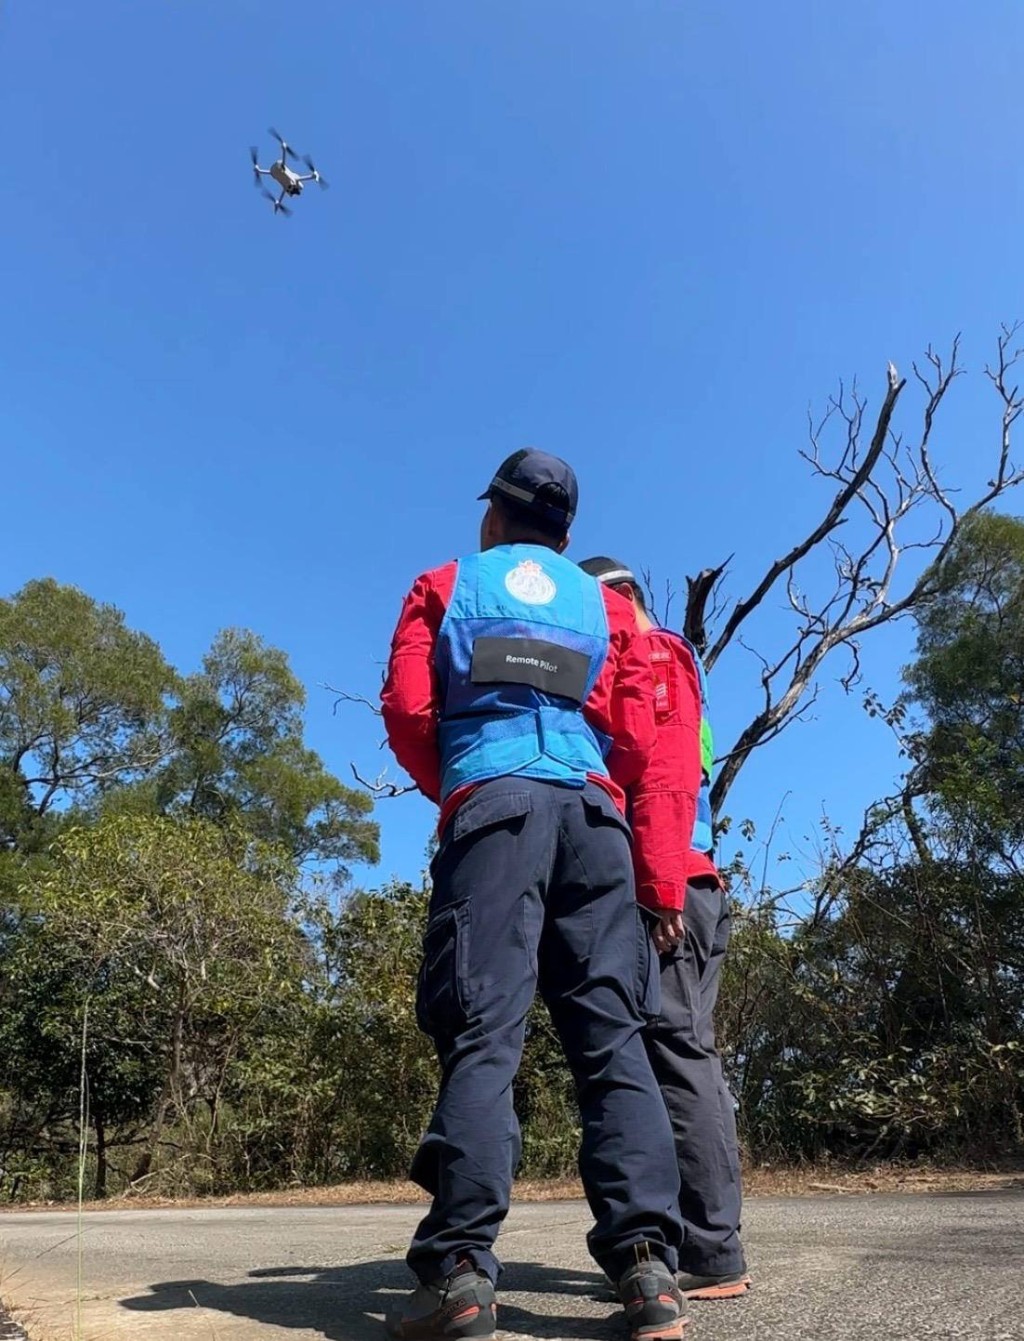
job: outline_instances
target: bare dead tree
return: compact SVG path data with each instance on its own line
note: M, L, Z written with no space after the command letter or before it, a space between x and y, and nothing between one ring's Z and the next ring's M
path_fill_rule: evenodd
M816 477L832 482L836 489L823 515L802 538L769 565L748 595L734 602L726 613L719 600L728 561L688 579L685 634L702 652L709 671L732 643L745 645L740 631L769 595L781 587L791 619L787 637L780 651L767 656L758 653L762 704L722 759L711 795L716 815L749 756L803 716L812 705L822 664L837 649L846 649L851 661L840 681L849 692L859 679L861 638L872 630L906 616L929 596L935 567L946 555L966 521L1024 480L1024 472L1011 462L1011 429L1024 408L1024 396L1011 375L1024 351L1015 345L1019 324L1000 330L997 363L984 369L1002 402L1000 442L993 472L983 488L966 504L954 502L954 491L942 483L932 461L931 442L935 418L954 380L961 375L959 335L946 361L929 346L922 365L913 364L913 374L925 397L919 428L911 435L894 427L894 416L907 383L889 363L886 390L867 445L864 440L867 403L855 385L848 391L841 385L819 420L809 417L809 446L800 453ZM813 600L798 581L802 564L825 546L830 553L835 578L826 596ZM925 557L900 595L894 588L903 557L916 549ZM840 429L839 459L829 458L824 446L825 434ZM846 545L839 530L860 521L860 540Z
M684 635L696 648L703 658L707 650L707 624L715 625L725 611L722 601L722 585L729 564L735 556L731 555L717 567L704 569L694 577L686 577L687 597L683 631ZM711 604L710 613L707 607L710 600Z

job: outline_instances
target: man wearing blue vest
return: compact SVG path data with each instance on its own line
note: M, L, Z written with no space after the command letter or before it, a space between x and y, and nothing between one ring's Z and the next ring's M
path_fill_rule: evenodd
M389 740L400 764L440 810L440 837L417 996L418 1021L435 1043L442 1071L437 1107L414 1161L412 1175L434 1198L407 1255L420 1286L388 1321L389 1332L405 1341L494 1335L499 1264L493 1250L522 1148L511 1088L521 1058L526 1015L539 986L574 1074L582 1119L580 1170L595 1223L587 1239L591 1254L617 1286L634 1339L680 1338L685 1310L674 1276L682 1233L671 1128L645 1053L641 1029L658 1007L650 944L635 903L624 790L641 775L654 741L653 681L630 605L562 556L577 503L576 477L565 462L541 452L520 450L502 464L487 490L480 552L420 576L407 597L397 626L382 703Z

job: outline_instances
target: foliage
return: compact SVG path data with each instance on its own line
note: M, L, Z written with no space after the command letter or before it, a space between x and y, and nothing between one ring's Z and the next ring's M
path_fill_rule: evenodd
M720 1027L749 1150L765 1157L993 1156L1024 1147L1024 883L1012 876L979 878L978 868L947 862L910 862L877 873L863 867L844 872L823 918L808 917L787 934L780 933L775 910L742 913L727 964Z
M284 846L297 860L329 863L342 878L350 861L377 861L377 826L368 819L373 800L363 792L342 785L303 744L301 711L306 697L284 654L247 631L229 630L217 635L199 673L182 680L169 721L170 749L167 764L152 779L154 800L159 813L198 815L218 823L241 821L262 839Z
M265 1009L293 983L300 937L287 909L294 869L286 859L240 832L229 833L204 821L177 822L153 817L118 817L67 830L55 847L52 861L32 893L31 910L8 935L2 1025L5 1034L3 1087L21 1100L22 1124L26 1107L44 1117L47 1130L76 1113L78 1080L75 1061L87 1001L91 1023L87 1041L88 1109L102 1145L110 1143L110 1128L141 1127L134 1180L147 1176L169 1119L202 1100L215 1127L225 1072L241 1034L254 1029Z
M351 862L378 856L371 799L339 782L302 740L303 691L283 653L244 630L219 633L196 675L180 676L151 639L128 628L120 611L49 579L30 583L0 606L0 1195L41 1189L60 1196L71 1187L69 1168L75 1150L82 1020L88 1002L87 1074L95 1189L179 1176L190 1186L212 1187L219 1180L227 1094L240 1059L259 1046L263 1022L291 1021L306 1000L304 970L310 947L301 899L303 863L323 881L339 883Z
M376 831L364 809L301 742L302 693L283 655L246 633L220 634L198 674L182 680L113 611L45 582L26 589L0 610L0 1198L69 1197L75 1189L80 1034L87 1001L88 1171L96 1194L131 1188L190 1194L403 1175L432 1107L438 1076L430 1044L415 1026L415 990L429 890L398 883L339 894L338 875L351 860L375 853ZM718 1032L750 1159L995 1158L1024 1151L1024 815L1019 687L1024 666L1024 524L984 512L963 522L943 561L928 573L907 697L888 712L910 762L899 796L873 807L863 834L793 898L759 888L741 855L730 865L735 931L724 972ZM523 1128L524 1174L562 1175L574 1170L580 1130L572 1082L544 1007L532 1010L515 1098ZM75 621L106 640L107 659L76 641Z
M12 882L4 856L44 854L64 823L105 814L129 813L203 818L225 826L238 825L343 882L352 862L378 860L378 826L370 817L373 798L340 782L304 744L302 718L305 695L284 654L248 631L226 630L217 635L198 673L184 677L172 669L153 640L128 628L120 611L49 579L29 583L11 599L0 601L0 893Z
M945 838L959 848L1009 864L1016 870L1024 849L1024 528L1022 519L988 512L974 518L945 562L934 572L935 594L918 616L918 657L906 673L912 701L924 709L928 727L914 738L913 749L918 766L913 782L915 792L928 797L945 822Z
M420 937L426 911L426 893L394 883L375 893L355 893L337 910L322 898L307 898L303 917L307 936L303 989L264 1037L264 1046L243 1058L233 1077L233 1099L247 1131L247 1178L273 1183L279 1176L282 1155L291 1181L312 1182L390 1175L405 1170L429 1114L436 1086L432 1048L416 1027L414 1006Z
M152 768L160 756L159 730L165 697L175 685L175 675L152 640L127 628L121 613L111 606L99 604L78 590L47 579L30 582L12 598L0 601L0 849L39 851L54 832L56 813L72 805L85 805Z

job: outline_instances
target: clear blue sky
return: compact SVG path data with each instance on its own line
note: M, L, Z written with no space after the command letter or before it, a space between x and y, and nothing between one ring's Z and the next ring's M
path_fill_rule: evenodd
M568 457L582 480L573 554L611 551L673 580L736 551L732 589L737 596L825 499L798 458L808 407L856 372L876 406L890 357L904 370L925 345L963 331L969 369L938 435L935 454L950 480L970 484L996 437L995 410L979 375L1000 321L1023 315L1020 138L1024 11L1018 0L759 4L693 0L322 0L135 1L1 0L0 111L5 147L0 345L4 592L47 573L118 605L184 669L193 668L218 627L247 625L288 651L309 692L308 737L334 769L374 768L376 723L354 709L333 718L324 680L373 693L402 595L416 573L475 545L481 489L504 454L528 443ZM766 826L788 791L780 845L801 848L823 809L848 826L898 771L892 743L851 698L827 689L816 715L746 768L728 808ZM314 157L333 189L302 198L293 219L275 218L250 184L247 145L269 150L269 123ZM418 873L432 812L414 798L381 806L384 875ZM712 686L721 745L758 705L755 662L738 648L717 669ZM865 682L891 695L910 631L865 644ZM782 618L772 603L756 631L770 649Z

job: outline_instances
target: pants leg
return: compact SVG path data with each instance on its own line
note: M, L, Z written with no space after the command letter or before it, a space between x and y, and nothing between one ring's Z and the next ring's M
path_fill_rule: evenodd
M512 1102L512 1084L521 1058L525 1019L535 993L543 908L556 842L557 788L526 780L500 779L481 787L457 813L444 836L433 866L433 888L417 995L418 1022L435 1042L442 1071L437 1107L413 1163L412 1177L433 1196L433 1205L416 1232L406 1261L424 1283L449 1275L460 1258L469 1258L495 1282L501 1269L492 1247L508 1208L511 1185L521 1152L519 1129Z
M635 903L628 831L609 797L593 785L582 792L562 792L562 821L539 958L540 985L576 1081L583 1130L579 1169L596 1223L587 1240L593 1257L612 1279L617 1279L631 1262L630 1246L645 1241L674 1270L681 1236L677 1205L678 1179L670 1126L643 1046L644 998L649 996L656 964L650 941Z
M679 1204L685 1230L679 1263L683 1270L700 1275L726 1275L746 1269L740 1238L741 1182L733 1101L725 1082L715 1041L713 1017L730 930L727 896L711 882L696 882L688 886L684 908L684 938L676 950L660 958L661 1014L646 1032L647 1050L671 1120L681 1181Z

